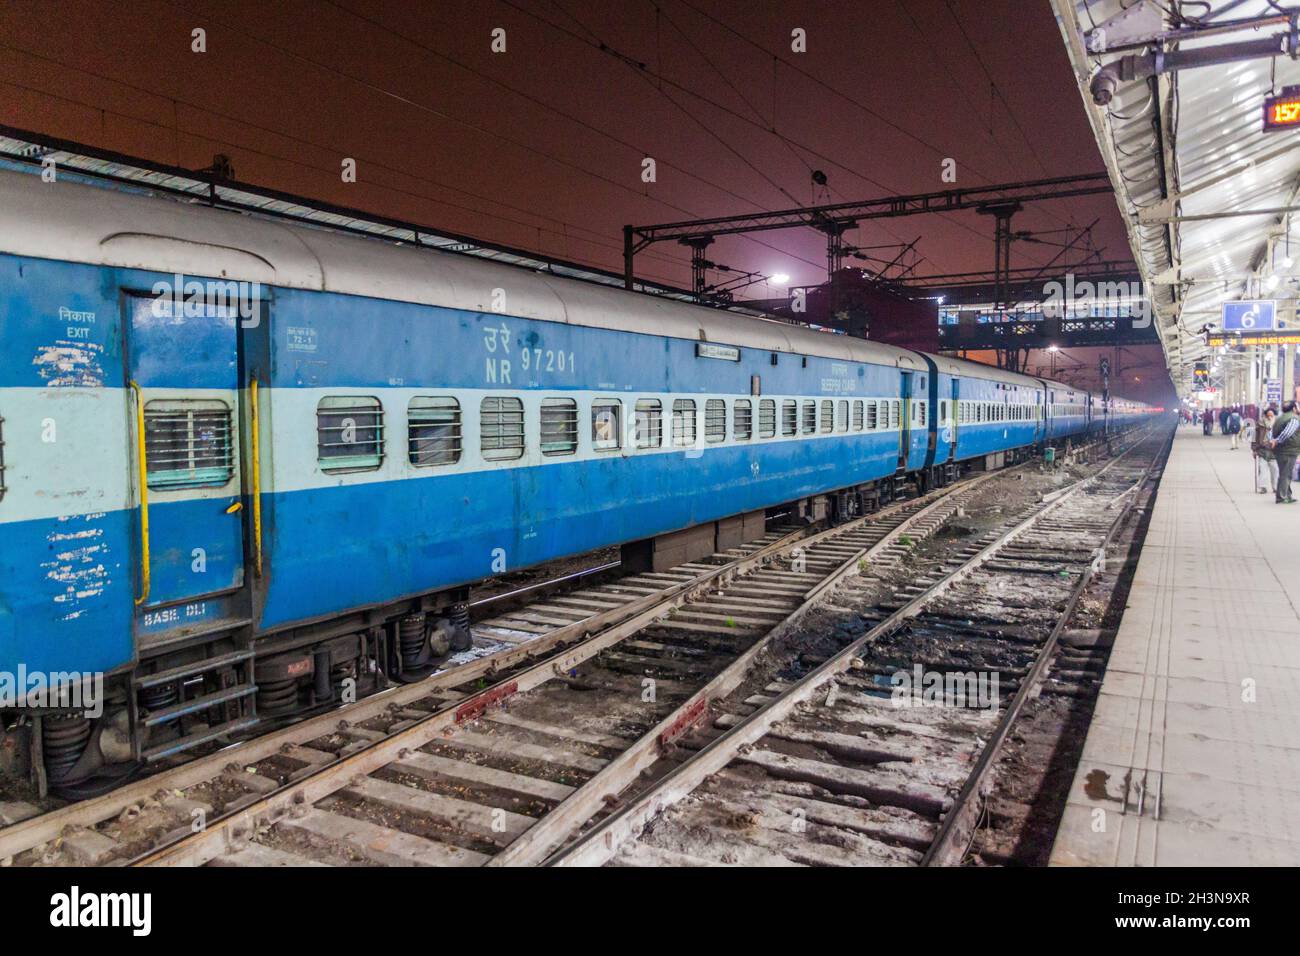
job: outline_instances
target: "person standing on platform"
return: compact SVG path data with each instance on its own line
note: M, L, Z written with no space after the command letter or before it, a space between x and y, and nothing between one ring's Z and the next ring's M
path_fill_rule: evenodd
M1282 404L1282 414L1278 416L1272 427L1271 447L1275 454L1278 473L1276 492L1276 503L1294 503L1295 499L1291 492L1291 481L1297 459L1300 455L1300 419L1296 413L1296 401L1290 400Z
M1238 448L1240 435L1242 428L1242 416L1235 406L1228 414L1228 418L1226 430L1231 439L1230 449L1235 450Z
M1213 423L1213 410L1208 408L1202 414L1202 420L1203 434L1207 436L1212 435Z
M1228 435L1229 414L1229 410L1226 406L1218 410L1217 415L1221 434Z
M1261 494L1272 491L1276 494L1277 489L1278 467L1275 454L1270 446L1272 427L1276 418L1276 411L1270 406L1263 413L1254 431L1251 446L1254 456L1256 491Z

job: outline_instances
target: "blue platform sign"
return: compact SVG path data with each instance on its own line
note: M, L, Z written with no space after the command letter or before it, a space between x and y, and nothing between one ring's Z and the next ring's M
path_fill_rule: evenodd
M1222 331L1240 331L1273 330L1276 326L1276 302L1272 300L1255 300L1251 301L1232 301L1223 303Z

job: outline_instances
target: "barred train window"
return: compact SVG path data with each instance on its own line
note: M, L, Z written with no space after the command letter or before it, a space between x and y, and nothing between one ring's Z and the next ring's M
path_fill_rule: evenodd
M893 400L889 402L890 408L890 421L889 425L892 429L901 427L901 400Z
M230 406L219 400L155 400L146 403L144 413L148 488L166 489L225 485L233 475L233 453Z
M917 427L927 427L927 401L919 401L917 404Z
M420 467L454 464L460 460L462 450L461 413L458 401L451 397L426 397L418 396L412 398L408 406L408 458L411 464Z
M324 472L341 472L374 470L379 467L383 457L383 411L379 399L367 396L327 396L318 402L317 417L318 445L318 463Z
M593 449L599 451L618 450L621 446L621 401L612 399L600 399L592 402L592 441Z
M816 403L810 400L804 402L802 412L802 432L805 434L811 434L815 432L816 428Z
M637 402L635 408L635 434L636 448L656 448L662 446L662 408L660 400L642 399Z
M575 453L578 440L578 414L576 401L570 399L544 399L540 411L540 445L543 455L549 456L570 455Z
M720 399L710 399L705 401L705 435L706 441L713 443L724 441L726 437L726 408L725 401Z
M841 400L838 405L837 409L838 415L836 428L840 431L847 432L849 427L849 404L847 400Z
M834 424L834 402L829 400L824 400L821 404L821 413L820 432L830 432Z
M733 411L733 436L738 441L748 441L752 436L752 406L749 400L738 399L734 402Z
M524 429L524 413L521 399L512 397L486 397L480 403L480 450L484 460L509 460L521 457L525 448Z
M879 427L877 402L873 400L866 402L866 428L869 430L875 430Z
M761 400L759 408L759 438L773 438L776 431L776 405L774 400Z
M696 438L696 410L694 400L679 399L674 401L673 408L672 433L672 441L675 446L694 446Z
M852 416L852 430L858 432L862 431L864 427L864 403L861 399L853 401Z
M785 400L782 406L782 434L788 436L794 436L797 432L797 403L792 400Z

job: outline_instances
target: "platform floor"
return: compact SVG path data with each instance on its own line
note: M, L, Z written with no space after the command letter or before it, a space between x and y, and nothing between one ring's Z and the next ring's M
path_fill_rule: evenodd
M1159 492L1135 578L1051 858L1052 865L1300 865L1300 504L1284 505L1254 491L1250 449L1231 450L1228 436L1203 436L1199 427L1180 426Z

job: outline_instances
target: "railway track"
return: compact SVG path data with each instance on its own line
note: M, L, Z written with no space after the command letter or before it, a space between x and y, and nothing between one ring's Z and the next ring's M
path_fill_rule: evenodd
M559 594L553 593L473 625L475 647L447 669L420 682L397 688L129 783L109 794L22 820L0 830L0 860L33 863L109 864L170 854L169 860L199 862L211 858L216 836L195 840L195 830L239 841L290 807L365 790L384 791L390 810L416 790L453 821L471 828L485 815L455 794L486 787L488 801L522 807L527 813L492 805L484 841L442 855L450 862L483 862L490 856L539 858L536 851L501 854L503 836L535 829L528 813L539 814L548 824L528 839L529 846L550 830L567 833L611 777L634 775L655 750L691 726L704 701L725 692L769 637L793 625L829 583L854 569L858 559L889 560L900 555L899 537L923 537L987 482L1008 472L980 476L831 529L780 529L740 548L660 573L636 575ZM630 698L640 702L649 679L654 706L641 711L667 714L649 729L632 720L626 737L561 729L583 752L561 754L569 763L544 760L546 730L513 722L505 711L489 714L490 733L518 732L521 753L539 777L487 768L476 751L463 760L457 743L439 743L440 755L412 752L462 727L461 739L481 742L482 732L467 726L493 706L553 682L582 697L588 690L572 675L576 667L599 655L602 671L632 679ZM378 772L417 784L398 792L376 783L344 786L350 777ZM345 842L361 855L384 832L359 825ZM247 860L281 859L272 849L249 849Z
M1057 639L1105 554L1107 545L1167 449L1167 435L1149 437L1097 473L951 553L910 563L903 573L875 568L859 589L886 595L864 618L865 632L797 680L775 679L758 694L724 701L711 725L682 740L679 753L656 769L657 779L547 860L553 865L714 865L736 863L771 865L952 865L962 862L972 841L1001 749L1055 657ZM834 600L855 603L841 591Z

